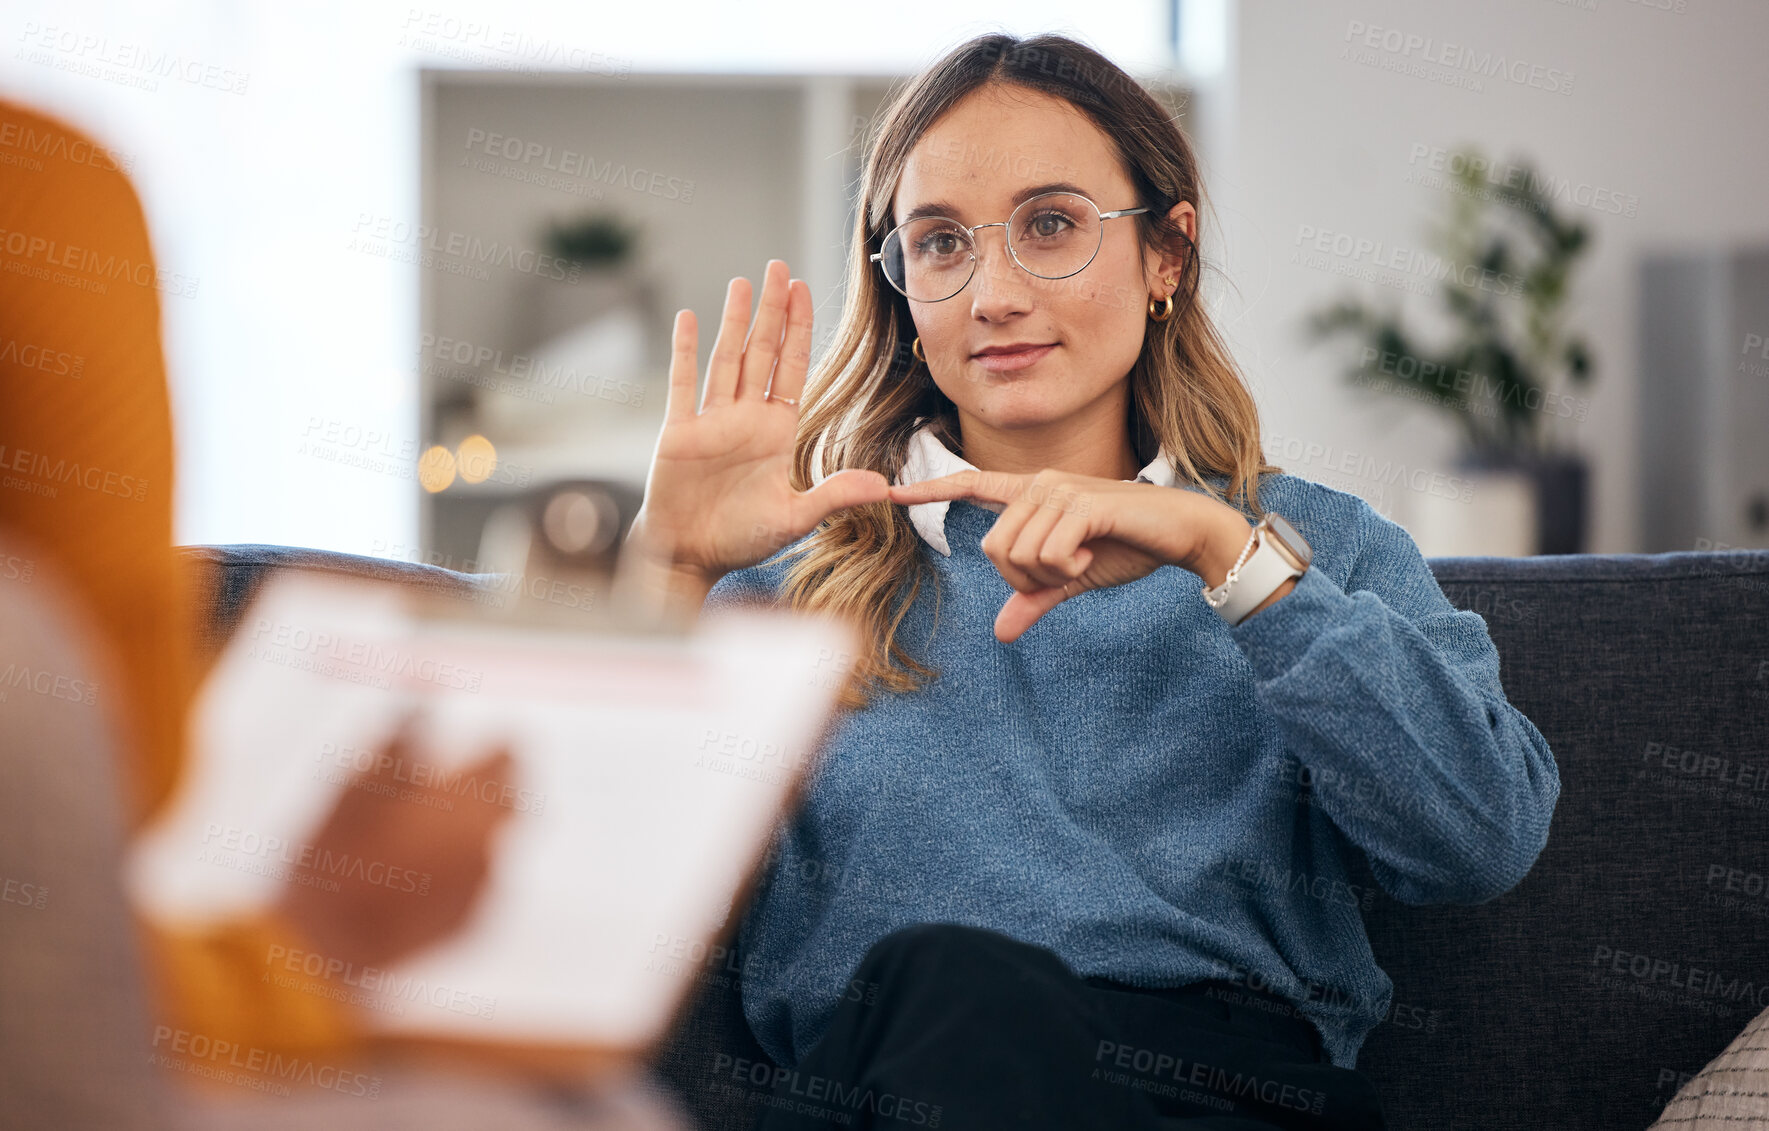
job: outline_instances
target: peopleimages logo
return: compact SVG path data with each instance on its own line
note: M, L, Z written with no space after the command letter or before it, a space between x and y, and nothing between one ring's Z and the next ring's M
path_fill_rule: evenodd
M1329 444L1272 434L1266 437L1265 450L1274 463L1280 459L1355 476L1368 481L1388 485L1400 484L1413 490L1437 497L1468 502L1472 499L1472 480L1422 468L1348 449L1337 449Z
M366 781L356 786L372 792L382 792L388 782L480 801L520 812L542 812L546 799L545 793L473 774L463 767L449 769L419 760L400 757L374 749L325 741L315 754L315 761L330 764L333 769L365 775L385 775L386 782Z
M632 60L610 57L562 40L537 36L514 27L500 27L474 20L463 20L440 11L410 7L400 29L398 45L467 61L483 67L538 73L543 70L565 69L598 74L624 80L631 70Z
M11 903L39 910L46 907L48 889L42 885L19 881L13 878L6 878L0 885L0 902Z
M1601 977L1618 976L1614 981L1631 978L1638 984L1679 990L1694 998L1719 998L1727 1002L1743 1003L1753 1010L1769 1007L1769 981L1759 984L1746 977L1727 977L1718 971L1656 956L1623 950L1604 944L1595 944L1588 981L1599 981Z
M1465 288L1476 289L1502 297L1524 293L1527 283L1522 277L1475 262L1461 262L1443 257L1432 251L1322 228L1306 223L1299 225L1291 261L1308 266L1320 266L1300 258L1307 252L1329 254L1349 263L1365 265L1374 269L1396 271L1437 282L1451 281Z
M1769 358L1769 337L1757 332L1746 332L1737 371L1755 376L1769 376ZM1759 361L1750 360L1754 352Z
M567 177L584 179L627 188L632 191L686 203L691 202L696 187L693 180L615 162L611 159L598 162L595 156L541 142L475 128L468 129L466 148L469 153L478 152L519 165L535 165L540 169ZM495 172L494 168L484 167L480 171ZM468 164L468 158L464 156L461 163Z
M9 122L0 125L0 147L15 149L35 160L37 170L41 170L41 159L65 161L73 164L86 165L102 170L132 172L135 158L126 154L121 154L83 138L55 129L38 130L27 124Z
M251 74L130 41L115 41L106 36L28 21L17 39L24 45L14 57L97 78L108 79L151 91L159 89L155 79L168 79L199 87L245 95Z
M268 947L265 965L310 978L339 983L367 994L407 1003L424 1003L436 1008L477 1017L490 1018L495 1014L496 996L461 991L439 983L433 984L409 973L401 974L278 944Z
M1415 142L1409 147L1408 164L1414 167L1423 163L1425 171L1432 173L1448 173L1454 178L1471 178L1490 188L1501 190L1500 195L1521 204L1533 203L1532 198L1541 198L1632 219L1638 215L1640 200L1637 195L1540 173L1530 166L1495 162L1481 156ZM1420 177L1419 183L1435 188L1459 184L1460 180L1438 183ZM1415 174L1409 173L1408 180L1415 180Z
M381 1078L299 1057L158 1024L154 1032L149 1063L283 1096L293 1094L287 1083L295 1083L357 1097L373 1097L380 1094Z
M1574 83L1574 73L1489 50L1483 50L1428 36L1351 19L1345 37L1345 56L1356 62L1476 90L1483 90L1482 79L1498 79L1560 95L1571 95Z
M85 365L85 357L67 352L0 336L0 364L14 364L25 369L36 370L50 375L71 377L77 379L82 377Z
M95 705L98 685L90 681L77 679L47 670L11 662L0 670L0 701L5 701L7 689L23 689L45 697L86 705Z
M502 349L476 344L465 340L426 333L420 336L420 366L425 375L464 380L473 384L515 394L528 393L527 399L538 399L555 404L554 391L571 391L587 397L640 406L646 389L638 383L600 377L561 362L549 362L539 356L518 354L506 355ZM445 365L434 365L436 361L451 362L462 370L451 370ZM511 379L507 384L496 381L499 377Z
M822 1076L717 1052L714 1063L714 1076L728 1075L733 1082L780 1093L779 1099L803 1098L792 1110L845 1124L852 1121L852 1115L836 1109L870 1113L877 1120L888 1119L915 1126L939 1128L943 1114L943 1106Z
M171 295L195 298L199 280L157 267L149 261L72 245L28 232L0 229L0 250L12 258L3 267L7 272L52 281L99 294L107 293L110 282L119 282L156 289Z
M234 826L225 826L212 822L207 824L202 842L205 847L198 854L198 861L284 879L289 870L274 867L279 863L294 869L307 869L332 882L325 885L326 890L340 890L335 881L341 878L361 881L373 886L410 894L429 895L432 883L432 874L345 852L337 852L309 843L297 843ZM252 862L271 862L268 869L239 867L243 856Z
M1132 1081L1112 1079L1107 1073L1108 1068L1127 1070L1150 1080L1171 1080L1201 1088L1220 1096L1251 1097L1268 1106L1279 1107L1319 1115L1323 1108L1327 1094L1319 1089L1300 1088L1290 1083L1196 1061L1188 1062L1185 1058L1165 1051L1100 1040L1096 1048L1094 1078L1127 1084ZM1176 1095L1169 1088L1161 1094Z
M248 656L255 659L265 659L301 670L314 670L343 677L393 677L432 683L447 688L475 693L480 690L484 673L478 669L469 669L367 640L347 640L301 626L258 618L251 629ZM289 663L283 653L303 654L329 663L331 667ZM378 686L391 685L383 678Z
M1450 370L1445 364L1366 346L1360 356L1359 375L1376 372L1425 389L1431 385L1465 394L1472 410L1482 401L1522 406L1532 411L1584 421L1589 407L1589 398L1575 398L1533 386L1526 388L1515 381L1506 386L1486 374L1463 369ZM1491 411L1479 415L1495 415Z
M134 501L145 501L148 483L144 478L61 458L52 459L47 454L0 445L0 472L18 472L4 477L4 486L48 497L56 497L61 486L70 486Z
M458 231L411 223L391 216L359 212L347 249L444 270L482 280L489 278L482 265L501 266L517 273L575 283L579 280L582 265L556 256Z

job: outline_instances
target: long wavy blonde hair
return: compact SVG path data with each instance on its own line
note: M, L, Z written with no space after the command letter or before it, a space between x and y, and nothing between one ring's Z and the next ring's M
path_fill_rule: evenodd
M871 129L848 265L848 301L829 349L816 363L806 385L792 469L793 486L801 491L840 468L873 469L895 482L915 430L927 423L951 451L963 455L955 407L907 346L916 333L907 300L882 280L869 259L891 227L890 207L909 153L927 129L958 102L987 83L1015 84L1062 98L1083 113L1111 139L1147 212L1133 218L1144 249L1158 250L1188 238L1166 215L1176 202L1189 201L1202 212L1203 194L1190 141L1163 106L1137 81L1097 52L1067 37L990 34L963 43L903 87ZM1256 405L1223 341L1196 297L1202 265L1190 254L1179 289L1185 300L1165 322L1150 321L1141 354L1130 372L1130 433L1138 461L1148 463L1164 445L1175 456L1180 477L1257 518L1259 474L1281 470L1263 459ZM923 585L935 585L935 575L904 507L883 502L841 509L782 556L788 566L780 599L791 607L847 617L859 625L866 645L854 663L840 702L846 708L865 707L872 690L911 691L936 673L903 648L895 633ZM1226 477L1226 493L1205 480L1207 474Z

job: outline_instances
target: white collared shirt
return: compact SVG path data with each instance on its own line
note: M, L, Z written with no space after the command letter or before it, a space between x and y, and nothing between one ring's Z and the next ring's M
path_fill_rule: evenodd
M923 425L911 439L902 470L895 482L900 486L976 468L972 464L951 452L933 433L931 425ZM944 556L951 556L943 525L951 502L943 500L909 505L909 519L924 541ZM1172 487L1177 480L1176 464L1164 446L1157 457L1140 472L1134 481ZM981 500L972 500L978 505L999 513L1003 505Z

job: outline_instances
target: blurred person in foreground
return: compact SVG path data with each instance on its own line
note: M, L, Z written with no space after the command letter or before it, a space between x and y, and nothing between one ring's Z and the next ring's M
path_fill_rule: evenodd
M140 204L117 155L78 131L25 107L0 101L0 503L0 533L39 584L6 591L8 602L41 603L40 616L17 620L42 636L46 626L63 625L78 664L82 647L105 679L82 679L79 697L108 718L121 764L112 768L124 832L141 828L169 801L185 761L186 717L200 673L195 588L213 580L182 568L173 546L173 430L160 336L160 291L194 297L195 283L157 270ZM194 1048L241 1050L249 1063L317 1064L332 1081L367 1052L358 1013L322 975L272 958L300 952L361 968L380 967L450 934L466 917L487 875L489 838L509 810L470 797L450 807L392 800L368 789L347 789L313 839L320 852L401 863L433 877L427 894L399 892L357 876L334 877L334 890L297 882L269 912L201 930L136 920L156 1023L139 1052L143 1062ZM101 733L42 725L0 700L8 732L32 736L16 757L54 757L55 736ZM8 852L29 855L32 827L53 842L62 813L38 811L39 825L9 828ZM461 1113L473 1110L474 1090L457 1079L422 1085ZM65 1066L69 1087L104 1088L100 1077L80 1081L80 1048L45 1050ZM622 1100L596 1115L598 1127L618 1108L621 1126L669 1126ZM509 753L498 750L464 772L498 780L512 771ZM43 641L8 640L0 668L41 671L20 658ZM535 1126L581 1126L582 1120L563 1108ZM493 1114L529 1125L519 1104L493 1108ZM0 961L25 966L55 957L8 953ZM102 873L85 885L93 892L121 890ZM55 1081L33 1082L45 1105L55 1102ZM399 757L409 740L403 731L381 753ZM187 1068L175 1078L194 1085L210 1076ZM97 821L104 804L65 819ZM371 1113L347 1108L338 1113L346 1124ZM383 1103L376 1110L390 1119L400 1108ZM28 1040L29 1031L14 1029L8 1040Z

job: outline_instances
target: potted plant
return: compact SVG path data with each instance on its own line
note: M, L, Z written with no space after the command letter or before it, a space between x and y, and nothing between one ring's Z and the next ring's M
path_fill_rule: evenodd
M592 268L618 266L630 256L638 236L638 228L625 222L617 213L606 212L586 214L568 222L554 220L549 227L547 241L550 251L559 258Z
M537 271L515 314L514 335L529 352L599 323L612 332L617 323L626 326L616 334L622 338L642 338L655 330L655 282L640 269L643 226L608 208L549 220L540 232L541 245L555 260L544 273ZM603 364L619 365L611 356Z
M1501 184L1488 179L1493 168L1475 151L1464 151L1446 186L1451 192L1446 218L1429 232L1429 246L1437 257L1421 259L1437 282L1446 329L1428 334L1403 321L1397 304L1382 310L1360 300L1342 300L1309 316L1306 332L1315 340L1350 337L1361 347L1346 376L1354 384L1421 403L1452 416L1464 441L1457 462L1466 471L1518 471L1533 481L1537 502L1536 553L1576 553L1585 550L1588 472L1586 462L1565 437L1569 421L1583 421L1588 400L1570 395L1568 389L1589 387L1594 373L1585 338L1567 329L1564 315L1573 271L1590 243L1586 226L1563 216L1529 161L1510 163Z
M544 473L592 478L630 475L634 459L642 470L644 457L633 452L661 407L661 390L655 386L667 364L667 318L661 316L660 285L643 260L647 233L643 222L607 208L543 219L534 229L535 246L551 256L510 295L507 329L499 338L510 345L498 364L503 367L477 396L475 425L531 459Z

